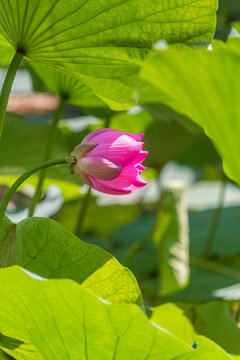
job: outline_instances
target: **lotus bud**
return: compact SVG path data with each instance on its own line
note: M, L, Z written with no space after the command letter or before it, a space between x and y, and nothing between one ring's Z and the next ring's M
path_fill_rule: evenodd
M71 172L75 174L83 183L87 184L96 190L107 194L122 195L131 193L137 189L139 189L147 184L141 177L141 172L146 168L141 164L149 152L142 150L143 146L142 138L145 134L135 134L127 133L107 128L103 128L92 132L86 136L80 144L76 146L71 156L67 159L71 164Z

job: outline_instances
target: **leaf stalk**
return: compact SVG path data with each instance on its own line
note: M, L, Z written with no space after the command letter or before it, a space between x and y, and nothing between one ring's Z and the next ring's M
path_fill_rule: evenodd
M3 130L6 111L9 97L15 77L17 72L19 68L24 55L24 54L17 52L16 52L8 69L2 88L0 96L0 142L1 140Z

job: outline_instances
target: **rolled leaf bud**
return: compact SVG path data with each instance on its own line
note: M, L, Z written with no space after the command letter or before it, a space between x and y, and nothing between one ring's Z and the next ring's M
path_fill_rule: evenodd
M107 194L122 195L131 193L136 190L141 188L147 184L141 177L141 172L146 168L141 164L149 152L142 150L143 146L142 138L145 134L135 134L127 133L111 129L103 128L92 132L84 138L80 145L76 146L68 161L72 163L71 168L72 172L76 174L82 182L87 184L96 190Z

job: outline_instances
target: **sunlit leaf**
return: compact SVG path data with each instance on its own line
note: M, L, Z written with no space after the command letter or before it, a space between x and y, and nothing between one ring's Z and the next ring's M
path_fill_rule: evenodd
M56 95L60 98L65 99L67 103L79 106L86 107L107 107L98 97L94 95L90 88L85 85L79 80L75 78L66 75L61 72L47 68L38 64L30 63L32 68L47 87L52 93Z
M87 292L77 283L67 280L57 280L43 281L34 279L16 267L0 270L0 310L1 314L0 321L0 332L6 336L18 339L18 345L8 352L19 360L20 358L21 348L27 345L37 354L29 352L29 358L23 350L21 358L26 359L73 360L78 359L107 359L142 360L147 359L152 360L159 359L170 360L189 354L191 359L195 359L195 350L178 340L164 330L153 325L138 306L131 304L121 304L111 305L101 301Z
M167 105L176 111L190 118L203 128L208 136L212 139L224 161L224 167L228 176L240 184L240 171L239 164L240 144L238 134L240 131L240 104L239 100L240 90L239 82L240 74L240 68L239 64L240 58L239 54L226 46L224 49L219 49L211 52L203 49L185 50L176 50L156 51L146 63L143 73L143 77L151 82L159 91L159 102Z
M151 321L164 328L176 337L182 340L188 344L192 345L196 339L196 333L193 325L182 309L173 303L167 303L154 308L153 307L150 317Z
M173 335L187 343L191 344L196 350L196 352L193 359L198 360L212 360L210 359L222 360L233 359L230 355L221 348L221 344L213 342L216 337L210 337L210 340L206 337L201 335L197 335L193 326L185 311L181 307L176 305L172 303L167 303L152 309L151 320L155 323L169 331ZM190 354L186 354L176 358L179 360L187 360L192 358ZM192 313L195 314L196 308L192 308ZM223 334L226 330L227 329L223 329ZM216 327L215 323L212 325ZM204 332L199 332L202 334Z
M203 336L198 336L196 339L196 352L193 357L189 354L183 355L175 358L174 360L188 360L192 359L197 360L213 360L211 359L218 360L234 360L233 357L228 354L218 345L212 341Z
M100 297L111 302L134 302L141 303L141 294L136 281L131 272L127 269L121 266L113 256L100 248L96 246L85 243L51 219L43 218L31 218L24 220L16 225L11 223L9 219L5 218L5 223L0 232L0 266L4 267L12 265L19 265L37 274L46 278L69 278L81 283L83 287Z
M160 1L150 0L102 0L97 2L93 0L74 0L70 2L65 0L40 0L36 2L28 0L21 0L21 7L19 1L13 0L3 0L0 4L0 31L14 48L25 54L27 58L33 61L75 76L89 87L104 101L117 110L130 107L133 103L133 89L141 87L142 83L136 78L143 60L149 52L152 45L161 38L171 43L185 43L192 44L201 42L205 43L211 41L215 28L215 17L218 4L217 0L164 0Z
M0 33L0 67L8 67L14 55L14 49L11 47L9 47L2 45L2 42L5 42Z
M0 351L0 359L3 360L10 360L7 354L5 353L1 350ZM1 336L0 334L0 338L1 340Z
M223 348L227 352L231 354L235 359L239 359L240 345L240 330L237 325L237 323L230 312L227 304L219 301L217 302L212 302L201 305L180 304L168 303L164 304L152 309L150 317L151 321L164 328L178 338L179 338L191 345L194 343L198 344L199 339L197 334L203 335L210 339Z

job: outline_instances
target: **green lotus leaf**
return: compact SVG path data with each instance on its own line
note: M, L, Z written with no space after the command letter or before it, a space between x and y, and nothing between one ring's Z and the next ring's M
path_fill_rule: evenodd
M158 359L171 360L182 356L191 355L187 358L195 359L196 351L180 341L163 329L153 325L139 307L133 304L107 304L89 293L78 284L69 280L51 280L45 281L33 279L18 267L0 269L0 310L1 314L0 321L0 332L3 336L4 342L0 341L0 347L5 351L17 359L35 360L44 359L54 360L101 359L107 360L118 359L131 360ZM11 346L7 345L11 342Z
M204 129L206 133L212 140L224 161L224 168L228 176L235 181L240 183L240 168L239 164L240 148L239 136L240 128L240 104L239 100L240 92L239 80L240 76L240 53L230 46L226 45L213 51L209 51L202 49L187 50L171 49L164 51L155 51L146 63L142 75L144 79L148 79L157 89L159 101L191 119Z
M20 265L28 270L46 278L64 278L73 279L94 294L110 302L135 302L142 305L142 297L136 280L130 271L122 266L111 254L94 245L89 244L82 241L53 220L46 218L29 218L24 220L16 225L11 222L7 217L4 223L0 230L0 267L6 267L12 265Z
M97 2L93 0L40 0L36 1L26 0L2 0L0 4L0 32L11 45L29 59L33 61L76 77L92 89L94 93L114 109L119 110L131 107L134 103L133 90L141 87L145 84L137 79L137 75L144 59L156 41L163 39L170 43L185 43L190 44L210 42L214 33L216 20L217 0L164 0L160 1L150 0L101 0Z

